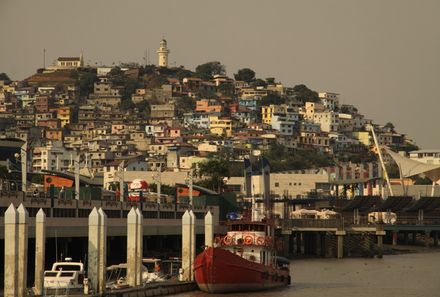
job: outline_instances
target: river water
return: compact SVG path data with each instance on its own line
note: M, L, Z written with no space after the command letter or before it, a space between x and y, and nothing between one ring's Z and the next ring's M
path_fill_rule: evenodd
M245 296L249 297L264 296L271 297L275 296L286 297L383 297L407 297L411 296L424 297L435 297L440 296L440 252L430 252L428 253L419 253L384 256L383 259L348 258L339 260L335 259L305 259L292 261L291 266L292 277L294 282L290 287L269 291L250 293L242 293L223 295L208 294L198 291L177 295L181 297L234 296Z

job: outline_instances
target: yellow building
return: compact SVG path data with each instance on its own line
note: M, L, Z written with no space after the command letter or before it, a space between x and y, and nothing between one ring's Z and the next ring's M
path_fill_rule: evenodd
M264 124L266 124L271 125L272 117L274 114L279 113L285 113L286 111L286 105L274 105L272 104L268 106L264 106L261 108L262 112L262 120Z
M370 132L364 131L360 131L358 132L354 132L352 133L353 137L363 144L367 146L371 145L372 143L370 137Z
M209 119L209 125L210 133L212 134L216 134L220 136L224 136L229 137L232 135L232 120L229 118L214 116L210 116Z
M60 124L62 128L68 124L70 124L72 120L72 109L69 107L61 107L57 109L56 108L57 117L60 121Z

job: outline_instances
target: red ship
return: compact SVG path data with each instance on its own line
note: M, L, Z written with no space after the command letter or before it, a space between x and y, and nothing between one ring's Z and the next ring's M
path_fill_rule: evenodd
M270 224L262 222L242 221L229 222L229 230L226 236L222 237L217 237L213 247L209 247L196 257L193 268L196 282L201 290L210 293L222 293L256 291L285 286L290 285L290 279L289 262L281 257L276 257L277 241L274 239L273 228Z

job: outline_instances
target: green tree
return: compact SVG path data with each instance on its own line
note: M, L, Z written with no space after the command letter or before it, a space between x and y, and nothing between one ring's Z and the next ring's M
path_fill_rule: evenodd
M127 99L123 99L121 102L121 109L124 110L130 110L134 108L135 106L135 105L131 99L129 98Z
M114 67L113 67L108 74L109 76L113 77L118 76L122 76L124 75L124 71L122 71L122 69L118 66Z
M239 69L237 73L235 74L234 75L235 80L242 81L249 83L255 80L255 73L252 69L248 68L242 68L244 69Z
M317 92L310 89L305 85L303 84L299 84L301 85L295 85L293 89L296 99L304 103L305 102L309 101L312 102L318 102L319 100L319 96Z
M271 85L275 84L275 78L273 77L268 77L270 78L266 78L266 80L267 84L271 84Z
M235 88L234 84L230 83L223 83L218 87L218 91L224 96L226 96L233 97L235 94Z
M0 80L9 81L10 81L10 80L9 76L5 73L0 73Z
M208 62L197 66L195 71L197 76L203 79L208 80L212 79L214 75L225 75L226 73L225 66L223 65L218 61L211 61L213 62Z
M391 122L387 122L384 126L385 129L391 131L389 132L393 132L394 133L395 131L395 127Z
M223 180L225 177L229 177L229 163L230 159L225 155L221 154L217 154L198 164L199 167L198 174L203 177L207 177L206 181L206 185L213 190L221 192L224 183Z
M188 96L184 96L175 99L175 107L179 116L182 116L184 113L194 111L196 104L196 99L193 98Z
M252 84L253 86L258 87L266 87L267 85L266 81L262 79L259 79L259 78L255 80Z
M147 100L143 100L135 104L135 107L138 109L139 113L145 117L148 117L150 115L151 107L150 109L150 104Z
M79 87L81 97L82 96L87 96L92 92L93 92L94 83L99 80L98 79L96 73L90 72L84 72L79 75L78 85Z

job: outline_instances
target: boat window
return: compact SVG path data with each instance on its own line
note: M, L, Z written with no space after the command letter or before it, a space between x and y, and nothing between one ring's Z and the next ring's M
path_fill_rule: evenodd
M81 266L79 265L74 265L58 264L60 265L56 265L54 270L72 271L79 271L81 270Z
M58 273L59 272L53 272L47 271L49 272L45 272L45 276L50 277L56 277Z
M74 276L74 272L61 272L60 276L63 277L70 277Z

